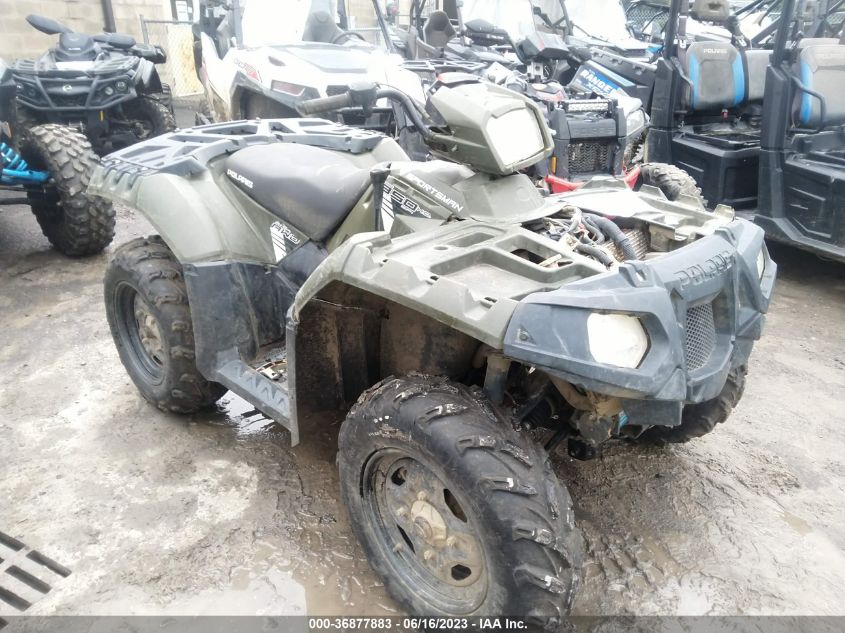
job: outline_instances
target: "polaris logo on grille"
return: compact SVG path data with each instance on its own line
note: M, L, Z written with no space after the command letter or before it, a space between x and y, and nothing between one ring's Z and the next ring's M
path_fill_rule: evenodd
M251 189L254 187L253 181L237 173L231 169L227 169L227 175L234 180L238 182Z
M675 276L681 283L681 287L692 286L698 285L715 278L719 276L731 268L734 262L734 254L730 251L723 251L723 252L711 258L700 264L694 265L676 272Z

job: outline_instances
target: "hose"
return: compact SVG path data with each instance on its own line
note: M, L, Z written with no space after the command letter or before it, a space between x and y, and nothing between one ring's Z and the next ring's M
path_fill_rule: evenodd
M625 260L637 260L639 259L630 240L625 234L620 227L607 218L594 214L589 214L585 213L583 218L588 219L598 227L609 237L624 255Z
M576 251L596 259L608 268L612 266L615 262L611 255L599 247L592 246L578 242L574 247Z

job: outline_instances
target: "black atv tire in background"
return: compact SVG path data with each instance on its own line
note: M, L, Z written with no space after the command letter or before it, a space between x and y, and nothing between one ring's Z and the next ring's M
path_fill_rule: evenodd
M651 427L638 437L638 441L662 445L672 443L684 443L703 436L713 431L717 425L726 421L744 393L747 370L746 365L733 370L729 374L722 392L716 398L696 404L686 405L683 410L681 424L675 427Z
M182 267L159 236L135 239L120 247L115 253L106 270L104 285L106 315L121 361L142 395L161 410L179 413L190 413L214 404L227 390L219 384L206 380L196 368L192 321Z
M699 198L704 203L701 190L694 179L685 171L673 165L661 163L645 163L640 168L640 176L637 185L637 189L643 185L649 185L660 189L669 201L675 201L683 194Z
M50 175L50 180L44 187L28 189L27 196L32 210L45 236L57 250L68 256L84 256L99 253L113 240L115 228L115 214L111 203L101 198L89 195L87 189L91 175L99 160L90 143L82 134L64 126L53 124L45 124L28 129L21 143L21 154L32 169L47 171Z
M342 495L351 519L351 524L371 563L392 596L411 613L445 616L511 615L532 617L549 626L569 612L578 583L582 554L581 535L574 526L571 497L554 475L544 449L494 411L480 390L438 378L415 375L388 379L363 394L342 425L339 438L338 459Z
M171 107L166 104L164 98L160 98L156 95L148 95L140 97L136 100L124 106L124 112L128 120L137 120L138 126L135 133L138 141L156 137L169 132L175 131L178 127Z
M21 150L25 139L29 134L30 130L39 125L44 124L38 116L36 112L30 110L24 106L18 105L15 110L15 117L14 124L12 128L12 137L18 149Z

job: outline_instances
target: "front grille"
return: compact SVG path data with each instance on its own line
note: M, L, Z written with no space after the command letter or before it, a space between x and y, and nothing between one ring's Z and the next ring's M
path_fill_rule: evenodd
M568 169L570 175L608 171L608 159L610 150L608 143L592 142L573 142L569 144L568 153Z
M688 371L695 371L706 365L713 353L716 343L716 330L712 302L687 309L685 329L685 343L686 367Z
M83 108L86 106L87 98L87 94L82 94L78 95L72 95L68 96L62 95L50 95L56 107L64 107Z

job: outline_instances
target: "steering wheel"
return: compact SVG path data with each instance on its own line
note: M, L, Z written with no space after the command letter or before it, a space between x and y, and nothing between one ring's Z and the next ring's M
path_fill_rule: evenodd
M362 41L366 43L367 41L361 34L353 31L345 32L341 33L332 40L330 44L338 44L342 38L347 38L347 42L350 37L357 37Z

